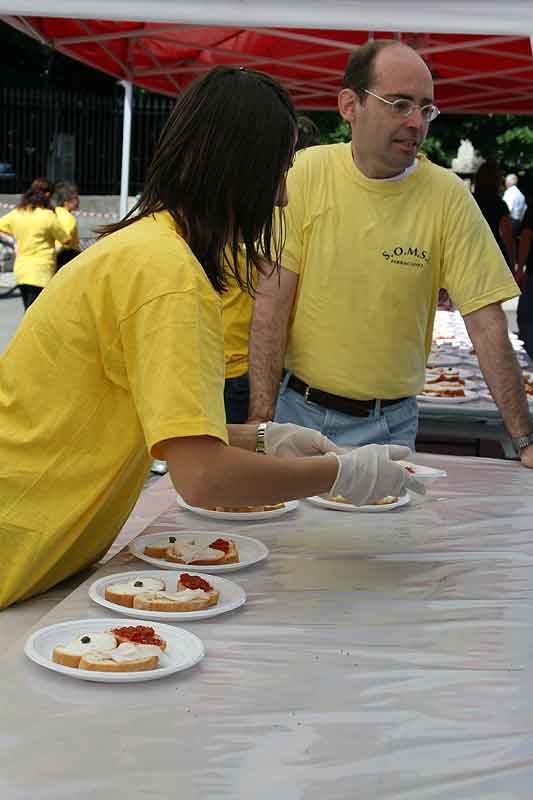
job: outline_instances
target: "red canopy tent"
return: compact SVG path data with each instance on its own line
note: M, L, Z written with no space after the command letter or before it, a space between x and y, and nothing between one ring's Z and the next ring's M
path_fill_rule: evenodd
M435 82L437 103L444 112L481 113L501 112L533 114L533 60L532 56L533 4L530 0L493 0L441 3L413 0L403 5L394 0L327 0L258 0L152 0L148 8L143 0L20 0L0 0L0 19L61 52L123 80L126 89L121 192L121 214L125 214L127 199L132 83L159 92L176 95L198 74L217 64L241 64L272 73L288 88L298 109L336 109L336 97L349 52L371 37L395 37L415 47L431 68Z
M290 91L298 109L335 109L337 93L349 52L368 39L369 31L260 27L254 28L193 26L176 23L135 22L29 16L23 17L3 16L3 20L63 53L115 76L157 92L176 95L197 75L217 64L242 64L269 72L280 80ZM416 48L431 68L435 81L437 105L445 112L480 113L502 112L533 114L533 62L530 36L522 33L499 35L444 33L373 31L375 37L396 37Z

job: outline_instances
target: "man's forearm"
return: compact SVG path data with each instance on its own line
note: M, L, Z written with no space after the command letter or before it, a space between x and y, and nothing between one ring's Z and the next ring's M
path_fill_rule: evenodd
M255 300L250 336L249 357L250 402L248 420L254 422L273 419L284 361L289 321L297 286L298 275L281 268L279 275L276 273L267 278L260 279Z
M257 325L252 326L252 337L250 342L249 365L250 399L248 421L272 420L274 413L283 367L286 339L279 336L279 331L274 332L271 325L265 325L262 321L258 321ZM266 333L269 329L271 333Z
M528 404L523 385L521 371L509 339L506 318L499 304L493 304L465 316L465 323L478 357L481 369L492 395L498 406L507 429L513 438L525 435L530 432L530 425Z

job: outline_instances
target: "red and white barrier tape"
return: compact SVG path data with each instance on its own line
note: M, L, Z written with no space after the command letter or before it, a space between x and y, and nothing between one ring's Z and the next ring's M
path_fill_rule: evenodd
M106 219L119 219L119 213L105 212L95 212L77 211L79 212L74 212L74 216L79 217L92 217L90 218L98 217ZM16 208L16 204L6 203L0 203L0 208L11 209Z

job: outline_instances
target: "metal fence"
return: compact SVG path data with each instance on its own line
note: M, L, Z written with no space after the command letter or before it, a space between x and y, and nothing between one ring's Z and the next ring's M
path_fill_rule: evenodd
M120 174L122 137L123 91L117 89L116 96L97 96L71 91L0 87L0 193L22 193L37 175L47 175L51 180L70 179L78 183L81 194L118 194L120 190ZM133 109L130 180L130 193L135 194L141 190L147 166L156 142L174 104L171 98L135 91Z

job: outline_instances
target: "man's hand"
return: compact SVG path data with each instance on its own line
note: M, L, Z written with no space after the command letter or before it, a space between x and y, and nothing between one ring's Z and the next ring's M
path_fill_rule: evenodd
M531 427L527 397L524 390L521 370L509 340L507 321L504 313L497 302L464 316L465 325L477 355L482 372L492 395L500 411L505 425L511 437L516 438L529 434ZM529 447L521 451L520 457L524 466L533 468L533 456Z
M326 454L331 452L340 453L345 451L338 447L326 437L315 430L289 423L283 423L267 422L264 439L266 455L286 457L307 457Z
M533 468L533 444L523 448L520 452L520 460L523 466L530 468Z

